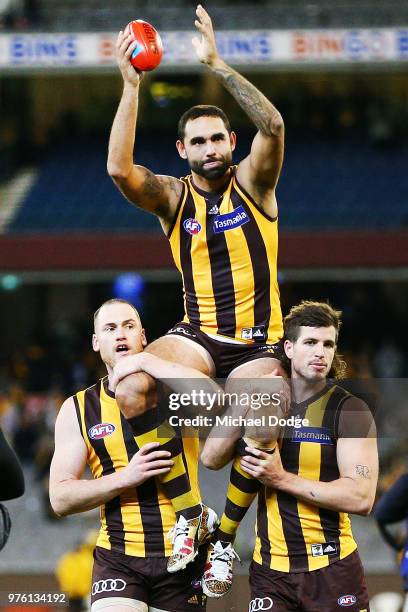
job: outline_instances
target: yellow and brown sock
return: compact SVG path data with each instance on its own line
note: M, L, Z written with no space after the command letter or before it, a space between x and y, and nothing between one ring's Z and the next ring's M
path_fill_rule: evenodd
M235 458L232 464L225 508L219 526L214 534L213 539L217 539L223 542L233 542L240 524L245 516L248 510L263 484L243 471L240 464L241 457L249 453L244 449L248 446L254 446L255 441L241 438L237 443L237 450L238 454ZM276 446L276 441L272 441L269 447L264 447L260 449L272 455Z
M185 461L181 436L169 423L165 417L159 424L161 411L155 408L141 415L128 419L128 423L131 425L136 443L139 448L148 443L155 442L160 442L160 449L170 452L174 464L168 473L158 476L165 494L170 499L177 518L181 515L187 520L195 518L201 514L201 497L192 490Z

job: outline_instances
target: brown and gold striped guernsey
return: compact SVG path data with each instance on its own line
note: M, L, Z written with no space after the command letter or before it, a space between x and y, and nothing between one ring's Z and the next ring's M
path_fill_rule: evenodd
M155 557L170 556L172 549L172 544L165 534L175 525L175 515L171 502L164 494L157 478L151 478L141 485L126 492L101 506L100 513L101 525L97 546L138 557ZM131 427L121 413L112 392L108 388L106 378L93 386L76 394L74 400L81 432L88 449L88 462L94 478L110 474L126 466L138 449ZM198 438L184 438L183 443L183 457L189 476L191 485L198 493Z
M185 309L185 321L204 332L244 342L262 342L275 343L282 335L282 319L277 278L277 263L278 241L277 218L269 218L237 182L234 166L231 170L231 177L222 193L211 194L198 189L193 183L191 175L182 179L184 188L174 223L168 234L174 260L183 277Z
M327 566L351 554L358 547L352 535L350 519L347 513L328 510L300 501L290 494L264 487L259 494L254 561L274 570L286 572L300 572L316 570ZM309 420L309 425L298 428L286 428L281 449L281 456L284 469L307 479L328 482L339 478L336 453L338 421L343 403L351 394L337 386L327 386L323 391L301 404L295 405L291 414Z

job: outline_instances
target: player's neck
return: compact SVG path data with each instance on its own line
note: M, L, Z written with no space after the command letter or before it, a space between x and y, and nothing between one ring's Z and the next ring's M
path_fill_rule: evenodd
M229 169L223 176L218 179L213 180L209 180L203 177L192 171L192 177L194 186L203 191L208 192L221 192L228 182L230 178L231 174L231 170Z
M112 380L113 382L113 368L109 365L105 363L106 369L107 369L108 377L107 376L108 389L113 392L115 391L113 385Z
M301 404L322 391L327 385L327 380L325 379L317 381L311 381L301 377L292 376L291 381L291 385L292 401L297 404Z

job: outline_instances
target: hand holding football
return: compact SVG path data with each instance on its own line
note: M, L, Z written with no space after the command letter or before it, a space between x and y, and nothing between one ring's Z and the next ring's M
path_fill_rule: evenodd
M135 41L137 41L137 45L131 56L130 61L137 71L142 72L154 70L160 64L163 54L163 45L159 34L151 24L139 19L131 22L126 26L125 35L130 34Z

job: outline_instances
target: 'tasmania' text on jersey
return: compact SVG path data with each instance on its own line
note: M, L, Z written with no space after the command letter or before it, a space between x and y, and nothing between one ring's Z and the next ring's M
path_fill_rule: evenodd
M172 551L172 542L165 536L175 523L175 514L170 500L165 496L158 478L151 478L140 486L132 488L101 506L100 514L101 527L96 546L139 557L160 557L169 556ZM88 463L95 479L124 468L138 450L138 439L121 413L112 392L108 388L106 379L87 389L73 396L81 432L88 450ZM198 494L198 479L197 475L198 457L198 438L183 438L183 460L190 479L191 487ZM176 487L179 480L174 473L174 482ZM139 447L145 443L141 435Z
M169 233L170 244L175 262L183 277L185 308L185 321L207 333L246 342L276 343L282 335L282 319L277 278L278 231L277 220L267 216L239 184L233 167L229 182L222 193L210 194L203 191L193 184L191 175L183 179L184 190L173 226Z

